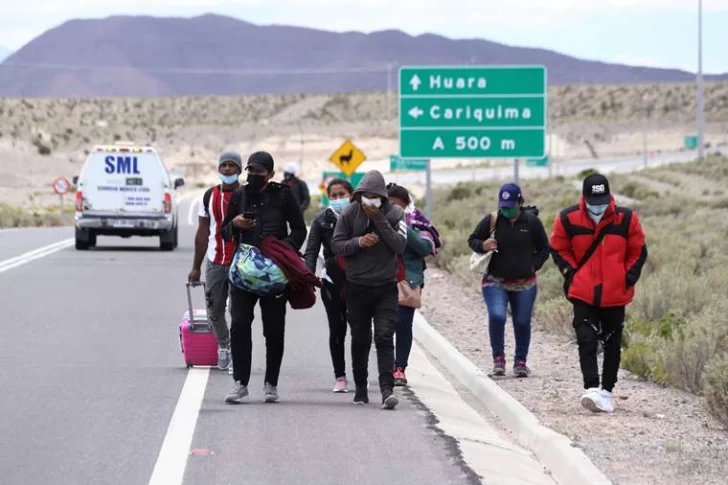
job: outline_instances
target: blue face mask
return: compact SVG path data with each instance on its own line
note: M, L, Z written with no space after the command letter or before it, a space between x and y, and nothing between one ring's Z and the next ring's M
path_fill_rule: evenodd
M220 177L221 182L227 185L231 185L237 183L240 176L236 174L232 175L223 175L222 173L218 173L219 179Z
M607 209L609 205L609 204L592 205L587 203L586 206L588 211L593 215L598 217L603 215Z
M338 213L340 213L349 205L350 201L346 198L341 198L343 199L329 200L329 207L333 210Z

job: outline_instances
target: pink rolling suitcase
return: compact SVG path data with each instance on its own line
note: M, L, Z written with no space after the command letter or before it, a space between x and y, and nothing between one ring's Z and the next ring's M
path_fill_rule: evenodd
M205 286L204 282L196 283L187 282L186 287L187 291L188 307L184 314L181 322L179 326L179 335L181 348L187 368L194 366L217 366L218 360L218 347L217 340L214 334L205 309L193 309L191 290L191 286L202 286L204 292Z

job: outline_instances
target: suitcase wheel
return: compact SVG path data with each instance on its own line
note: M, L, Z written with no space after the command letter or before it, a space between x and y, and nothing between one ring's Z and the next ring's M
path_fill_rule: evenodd
M193 367L192 364L187 364L186 367L188 369L192 368Z

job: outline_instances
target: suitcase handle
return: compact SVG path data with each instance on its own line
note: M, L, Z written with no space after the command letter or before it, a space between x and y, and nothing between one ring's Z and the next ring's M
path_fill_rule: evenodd
M194 287L201 286L205 292L206 286L204 281L189 282L189 280L186 284L186 288L188 304L188 312L190 325L190 329L193 330L195 325L195 318L194 314L192 301L191 288ZM208 324L207 319L204 324Z

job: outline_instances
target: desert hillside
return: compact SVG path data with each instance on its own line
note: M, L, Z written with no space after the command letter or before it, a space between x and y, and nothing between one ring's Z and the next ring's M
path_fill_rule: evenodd
M397 96L384 93L360 94L237 96L230 97L90 98L26 99L0 98L0 184L3 202L19 205L35 205L55 202L49 185L55 176L75 176L83 163L86 151L95 143L110 143L120 139L153 145L161 151L169 168L183 169L190 183L214 181L214 159L222 149L237 149L244 153L259 149L270 150L281 164L294 159L302 160L304 177L310 180L320 176L321 171L334 168L327 158L346 137L351 138L369 157L364 167L388 170L388 155L398 152ZM552 158L559 161L592 158L591 146L599 158L632 155L642 152L644 128L648 133L648 150L653 151L679 150L682 146L683 136L695 133L695 86L687 84L553 86L549 91L549 126ZM717 144L728 142L728 81L706 84L707 143ZM439 167L484 162L452 160L438 162Z

